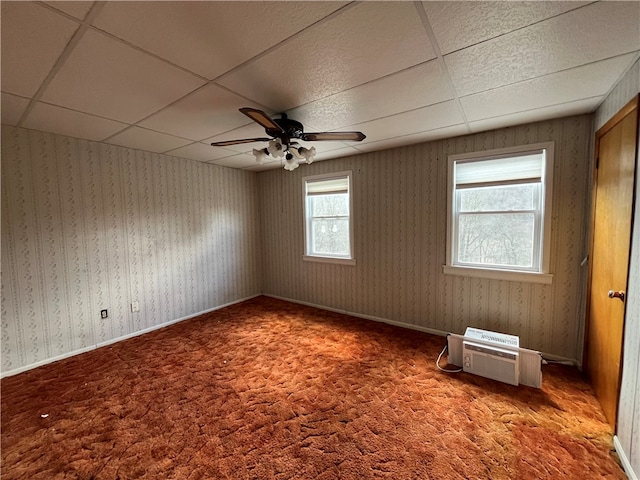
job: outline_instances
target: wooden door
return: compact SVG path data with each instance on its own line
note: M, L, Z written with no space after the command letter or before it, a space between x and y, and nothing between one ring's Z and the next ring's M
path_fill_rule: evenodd
M592 237L590 251L591 265L588 292L585 368L592 386L610 424L615 429L620 384L625 304L630 248L638 128L638 99L636 98L596 133L596 165L592 219Z

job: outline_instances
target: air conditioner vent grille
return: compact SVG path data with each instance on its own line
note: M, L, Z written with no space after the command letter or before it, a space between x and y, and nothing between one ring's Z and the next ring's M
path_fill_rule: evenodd
M468 326L465 332L465 337L492 343L500 345L518 348L519 346L519 337L511 335L488 331Z

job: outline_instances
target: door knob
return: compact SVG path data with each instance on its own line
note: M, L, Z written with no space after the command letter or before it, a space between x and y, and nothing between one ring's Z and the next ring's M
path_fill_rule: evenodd
M625 293L622 291L617 291L609 290L608 293L608 297L614 299L612 298L617 298L624 302L625 298Z

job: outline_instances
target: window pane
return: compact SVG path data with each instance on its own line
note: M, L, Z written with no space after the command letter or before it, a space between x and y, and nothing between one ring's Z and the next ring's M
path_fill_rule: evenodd
M349 215L348 194L344 193L345 194L333 194L312 196L308 197L311 203L311 217L328 216L345 216Z
M460 202L459 211L463 212L486 211L530 210L536 209L534 202L534 192L538 189L540 184L539 183L530 184L503 186L497 186L473 188L459 190L460 194Z
M487 265L497 265L505 267L533 268L534 240L534 213L520 213L518 214L461 214L459 218L458 259L460 263Z
M349 240L349 219L313 219L311 223L312 237L312 253L321 254L329 254L350 255Z

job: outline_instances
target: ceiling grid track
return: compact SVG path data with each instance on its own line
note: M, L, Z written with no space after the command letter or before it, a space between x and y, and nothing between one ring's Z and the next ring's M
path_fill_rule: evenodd
M438 42L424 7L421 2L413 2L419 15L420 19L435 52L439 63L448 84L453 94L453 99L463 120L466 129L468 133L472 133L467 116L462 106L459 95L456 90L445 62Z
M95 2L72 36L60 55L47 75L34 95L30 100L28 105L16 125L20 128L33 108L57 73L62 67L72 52L78 44L93 20L104 6L104 2Z

